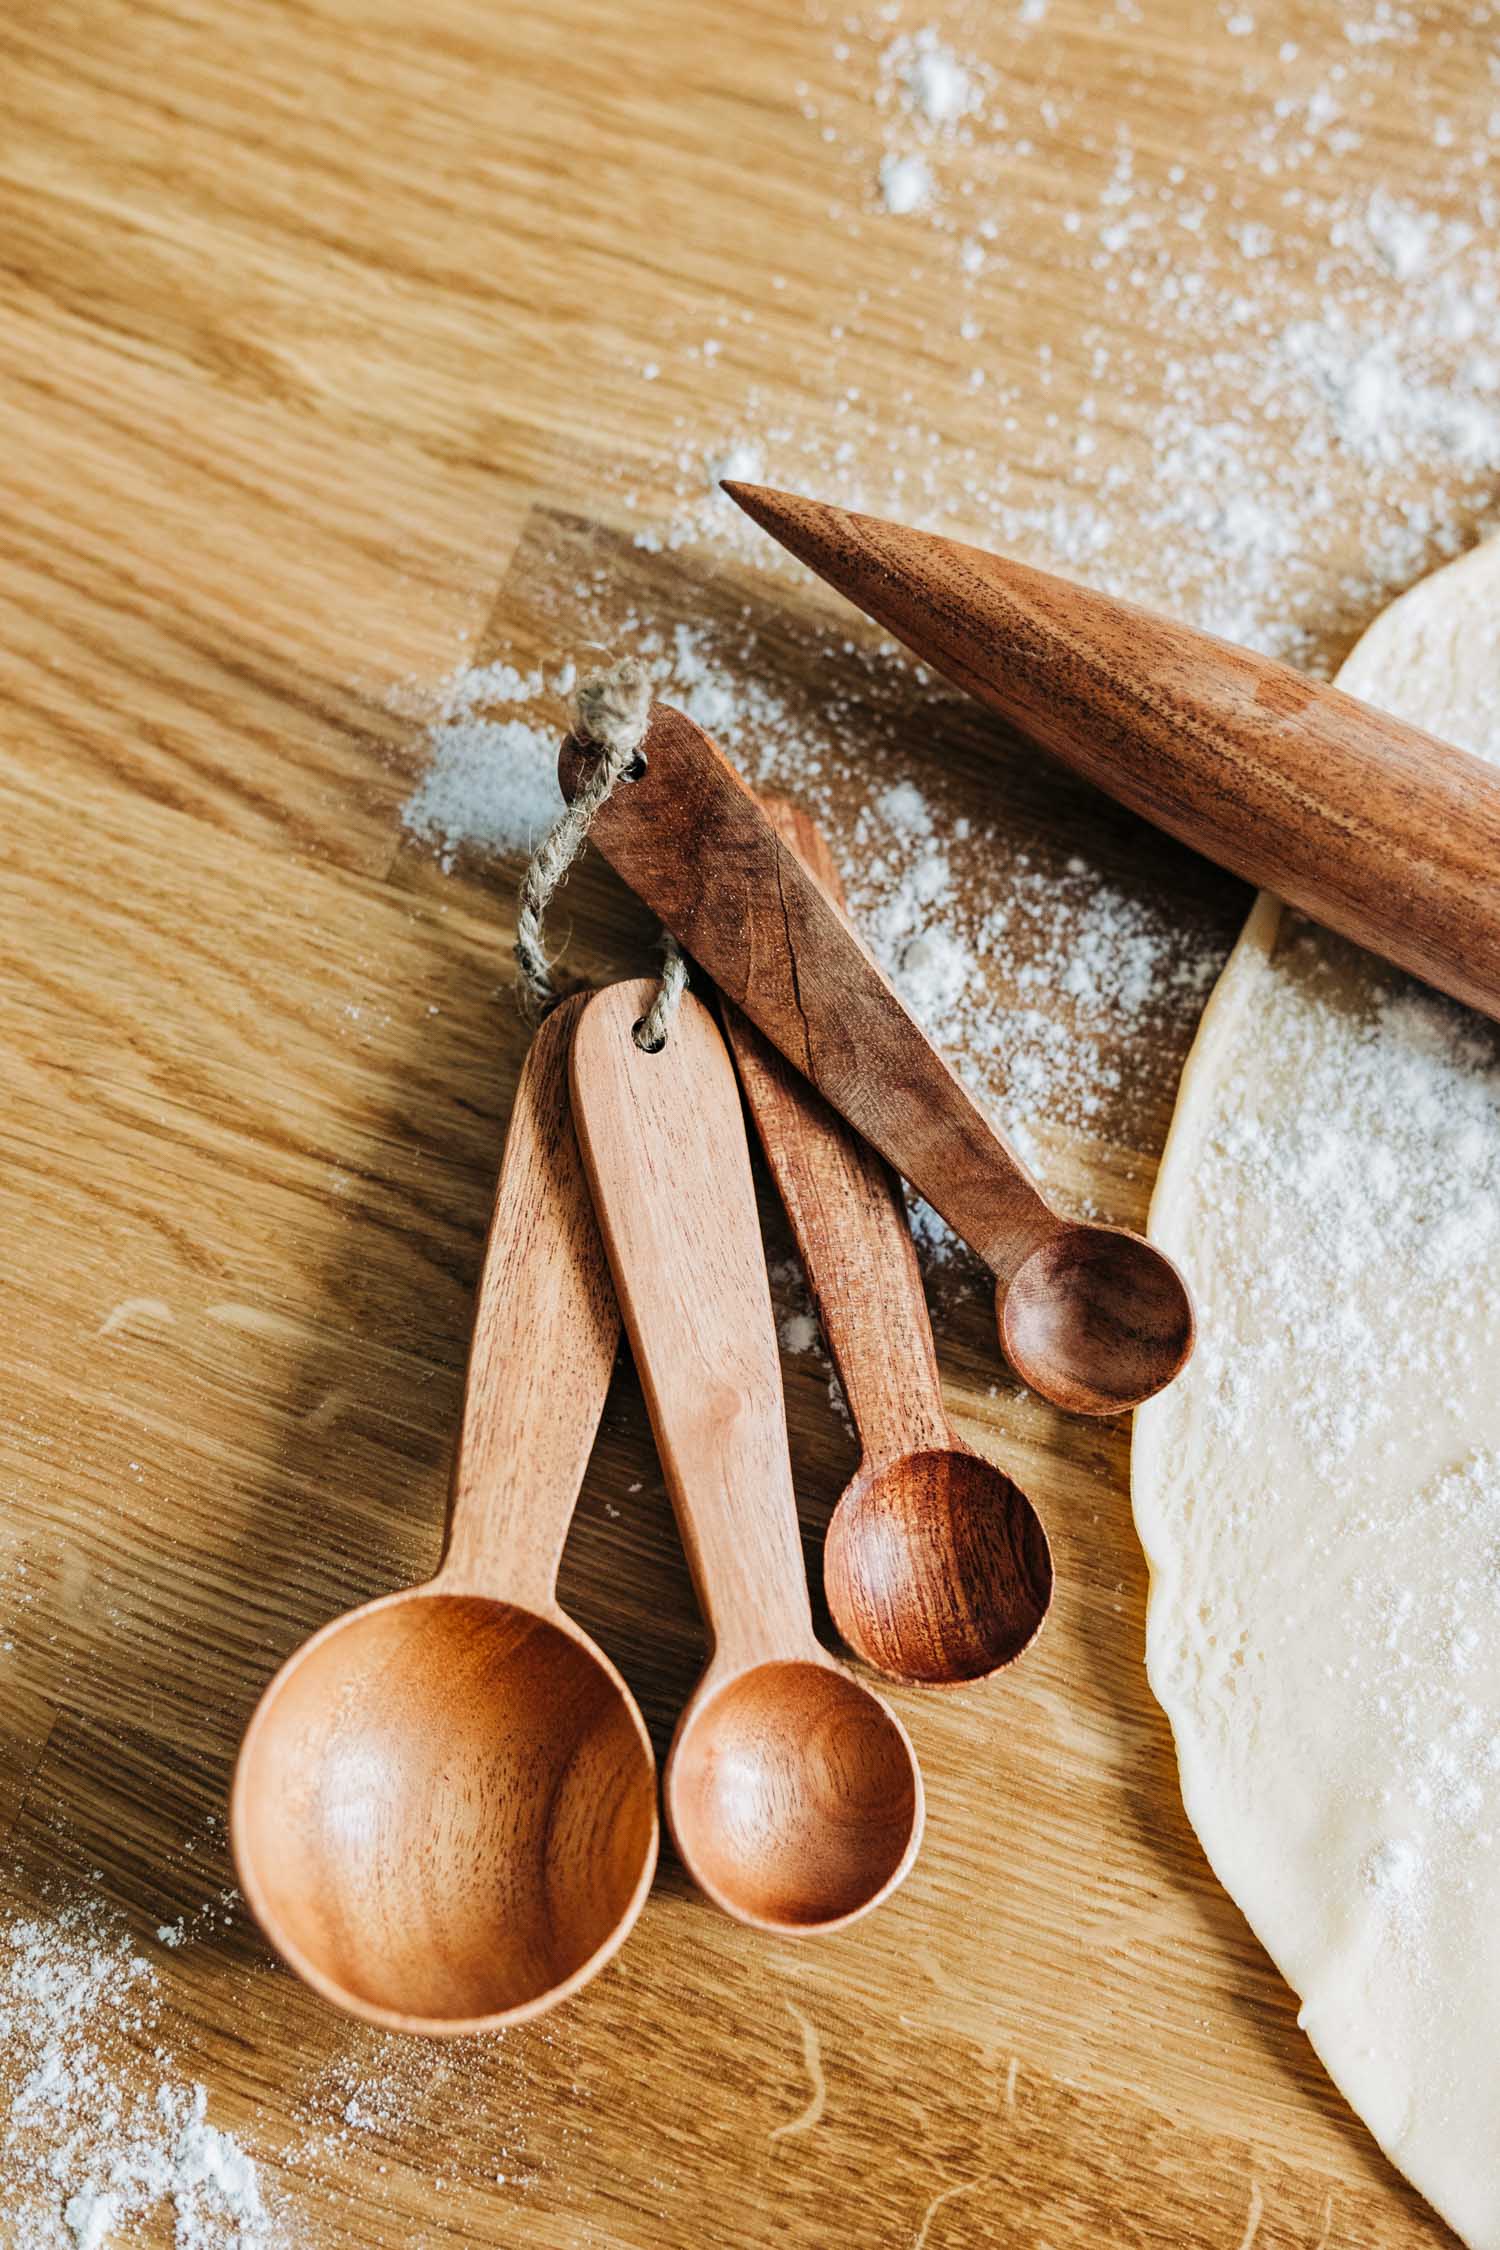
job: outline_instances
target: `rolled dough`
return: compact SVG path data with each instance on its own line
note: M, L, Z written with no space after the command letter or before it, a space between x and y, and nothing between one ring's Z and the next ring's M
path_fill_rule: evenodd
M1389 2155L1475 2250L1500 2250L1500 1030L1261 896L1212 996L1186 1070L1151 1210L1151 1234L1184 1264L1198 1293L1202 1342L1185 1378L1136 1414L1132 1462L1135 1517L1151 1569L1147 1669L1174 1730L1185 1806L1214 1870L1302 2001L1301 2021L1331 2075ZM1375 621L1338 676L1349 690L1500 763L1500 540L1493 540L1415 587Z

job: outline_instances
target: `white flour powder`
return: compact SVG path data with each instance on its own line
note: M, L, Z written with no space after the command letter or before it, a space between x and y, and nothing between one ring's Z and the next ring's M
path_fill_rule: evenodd
M918 211L931 200L934 190L932 174L923 157L909 155L888 155L882 158L878 175L881 198L887 212L896 216L906 216Z
M1299 661L1328 662L1341 618L1350 633L1405 583L1469 542L1493 507L1500 456L1499 82L1480 94L1481 40L1464 97L1447 74L1447 41L1419 7L1315 12L1295 42L1256 37L1252 14L1195 17L1204 42L1196 62L1128 29L1146 16L1131 0L1116 38L1091 38L1086 64L1041 4L982 9L955 1L940 20L910 28L893 8L838 18L827 74L796 89L802 120L819 141L830 252L819 268L820 345L798 385L733 374L731 344L762 317L753 305L724 310L704 414L762 455L767 480L900 518L939 525ZM687 411L642 500L642 544L726 543L749 561L780 568L763 534L701 487L702 434ZM1438 204L1339 182L1396 102L1440 157ZM869 367L920 288L925 346L905 392L869 385ZM1224 120L1223 131L1185 158L1159 126L1164 104L1187 96ZM1015 291L1034 288L1040 263L1066 312L1023 346L1013 317ZM702 334L654 341L652 366L701 393ZM899 219L902 255L885 269L837 251ZM1086 110L1076 87L1079 67L1109 102Z
M555 816L559 802L556 776L559 730L538 728L516 712L536 704L545 690L541 674L523 676L504 663L462 670L450 682L440 712L428 729L429 767L402 811L408 830L436 845L444 867L451 867L462 844L492 850L526 851Z
M0 2144L8 2220L21 2231L9 2238L31 2250L97 2250L135 2236L142 2220L167 2213L178 2250L276 2250L283 2239L268 2217L255 2163L233 2137L208 2121L205 2089L179 2077L158 2041L162 2003L157 1974L101 1908L80 1905L47 1915L0 1923L0 2036L13 2088L8 2116L0 2116Z
M1500 476L1499 95L1459 111L1419 8L1328 11L1279 47L1255 34L1253 11L1206 16L1200 62L1124 36L1090 46L1088 81L1109 81L1108 127L1083 109L1068 67L1070 30L1035 0L999 12L955 4L938 19L840 15L820 80L794 89L803 122L819 143L829 254L819 269L818 342L799 387L736 374L734 337L772 315L740 304L656 337L644 375L697 399L636 495L643 549L701 543L777 571L777 550L713 488L717 476L760 477L955 531L1164 608L1231 637L1316 666L1400 584L1474 536ZM870 710L794 713L766 683L776 669L750 635L727 646L694 624L653 636L635 623L668 693L719 738L755 783L783 787L828 819L862 779L866 807L853 825L830 823L857 919L909 1004L1044 1173L1051 1128L1120 1120L1119 1051L1179 1051L1218 962L1221 932L1175 927L1149 889L998 822L974 821L926 765L917 776L893 734L861 777L846 753L847 715L868 743ZM407 821L450 859L462 844L520 853L557 803L553 768L562 702L501 666L455 680ZM1347 163L1392 98L1422 124L1442 175L1427 201L1392 187L1343 191ZM1167 72L1208 71L1226 143L1184 163L1154 128ZM866 397L867 362L917 287L936 340L905 396ZM1042 247L1068 310L1041 341L1020 347L1008 311ZM903 252L887 271L837 249L899 220ZM582 591L576 633L593 625Z
M678 417L676 448L638 497L645 549L702 541L775 570L777 550L710 486L717 475L760 476L917 521L935 521L1302 662L1327 660L1334 617L1360 624L1395 586L1471 538L1500 476L1500 192L1494 176L1500 101L1465 107L1459 126L1419 9L1335 13L1277 49L1238 19L1206 17L1202 67L1233 92L1234 135L1199 164L1174 159L1151 126L1166 59L1126 37L1091 50L1090 77L1116 75L1108 130L1085 116L1042 5L983 12L956 4L937 20L841 16L823 78L795 89L802 117L823 146L830 245L899 219L910 250L884 282L831 254L820 276L818 373L804 408L734 372L733 332L766 316L748 305L654 342L650 380L676 372L703 403ZM858 921L910 1006L1044 1172L1049 1130L1119 1119L1121 1048L1178 1050L1218 964L1220 932L1175 928L1148 888L965 810L925 766L920 784L894 736L867 775L865 811L832 832ZM557 803L552 770L562 703L502 666L456 679L407 821L450 858L462 843L519 853ZM764 651L685 625L639 636L669 694L719 738L755 783L786 788L826 818L852 794L840 711L793 713L772 688ZM1440 195L1339 190L1344 160L1365 146L1365 116L1395 92L1441 154ZM863 362L914 287L925 284L929 318L953 324L905 399L866 400ZM1012 248L1023 233L1031 260L1044 243L1070 314L1020 362L1006 308L1021 276Z
M1081 856L1047 862L1004 822L986 822L930 802L910 777L881 785L846 832L838 833L831 779L850 772L839 710L797 715L754 666L753 649L716 647L705 629L680 623L668 633L640 627L632 643L655 667L663 693L709 730L758 787L786 789L826 820L843 867L852 912L872 948L923 1027L948 1052L1032 1161L1046 1169L1045 1127L1088 1125L1120 1094L1120 1041L1162 1032L1181 1045L1221 959L1215 933L1182 924L1155 899L1146 880L1127 890ZM452 682L428 739L433 764L414 805L443 801L443 851L450 860L460 845L526 847L542 796L556 810L555 754L567 714L563 697L503 666L491 665ZM929 1253L944 1254L952 1240L935 1220L918 1235Z

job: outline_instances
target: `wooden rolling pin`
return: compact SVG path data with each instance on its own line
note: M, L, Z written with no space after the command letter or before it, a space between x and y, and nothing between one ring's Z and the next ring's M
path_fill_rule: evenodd
M769 488L728 482L724 488L760 526L935 669L985 702L1028 738L1172 836L1491 1017L1500 1018L1500 770L1279 663L1125 603L956 541Z

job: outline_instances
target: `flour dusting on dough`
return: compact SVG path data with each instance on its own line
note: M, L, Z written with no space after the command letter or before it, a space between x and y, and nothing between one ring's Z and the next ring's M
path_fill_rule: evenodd
M1263 898L1217 988L1187 1072L1152 1211L1152 1234L1181 1258L1199 1291L1203 1346L1184 1380L1137 1415L1134 1466L1136 1516L1153 1571L1147 1646L1152 1684L1174 1724L1186 1806L1217 1872L1303 2000L1301 2019L1329 2069L1390 2154L1477 2250L1500 2250L1500 2083L1493 2038L1500 2007L1500 1065L1500 1029ZM1375 624L1346 666L1340 684L1500 763L1500 542L1427 580Z

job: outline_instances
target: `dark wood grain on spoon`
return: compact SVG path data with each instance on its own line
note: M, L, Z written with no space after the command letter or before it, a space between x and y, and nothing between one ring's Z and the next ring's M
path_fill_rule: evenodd
M1190 1296L1174 1264L1152 1245L1126 1230L1072 1223L1053 1211L1017 1157L920 1029L827 893L776 833L757 800L705 731L679 711L658 704L651 714L639 777L622 784L599 811L591 833L615 868L741 1009L852 1125L916 1187L996 1274L1000 1340L1013 1365L1039 1393L1070 1411L1101 1416L1130 1408L1174 1379L1192 1350L1194 1327ZM560 779L570 797L591 753L571 739L561 750Z
M726 1031L752 1118L793 1228L809 1285L863 1448L860 1466L835 1509L824 1543L825 1588L833 1621L848 1645L873 1666L903 1681L951 1685L985 1678L1012 1662L1035 1638L1051 1601L1052 1565L1047 1539L1033 1506L1013 1479L960 1440L947 1417L922 1283L899 1184L891 1170L731 1002L722 1000ZM780 835L841 906L842 892L826 839L805 811L769 800L765 810Z
M1228 868L1491 1017L1500 1017L1500 775L1492 765L1271 659L1092 590L954 540L767 487L730 483L723 488L782 545L939 671L997 711L1023 734L1151 822Z

